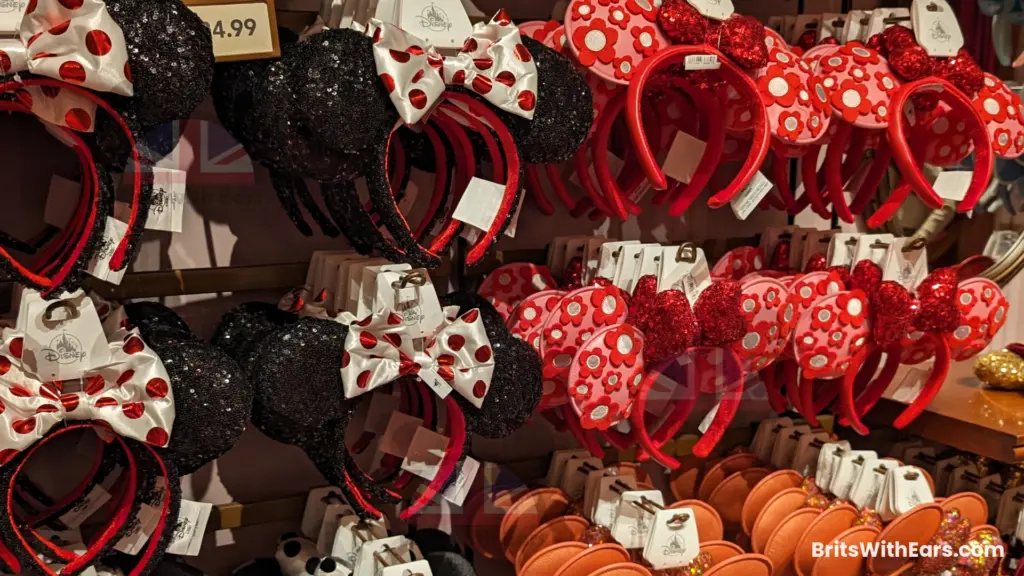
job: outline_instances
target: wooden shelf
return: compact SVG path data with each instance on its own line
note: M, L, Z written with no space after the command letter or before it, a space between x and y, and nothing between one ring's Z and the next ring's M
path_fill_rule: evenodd
M972 374L973 361L953 363L945 385L926 411L904 430L925 439L1008 463L1024 462L1024 393L988 389ZM869 414L867 420L874 425L890 425L895 418L906 406L905 402L894 399L909 368L903 366L882 400Z

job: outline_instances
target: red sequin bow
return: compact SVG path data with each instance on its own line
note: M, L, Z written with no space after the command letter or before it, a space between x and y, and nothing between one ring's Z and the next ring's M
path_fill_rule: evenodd
M345 343L341 371L345 396L352 398L389 383L403 376L417 376L444 398L454 388L477 408L481 407L491 382L495 365L492 350L479 310L473 309L457 317L457 307L445 308L445 321L432 337L428 338L423 350L417 350L416 335L397 313L384 310L351 324Z
M722 346L740 338L745 334L746 324L740 306L741 289L739 283L731 280L718 280L703 291L692 308L685 294L679 290L671 289L658 292L656 279L652 274L640 278L629 304L628 321L645 334L645 356L651 364L681 355L686 349L697 345L710 346Z
M960 576L984 576L992 573L997 564L1001 561L1002 556L993 553L993 547L1002 545L997 531L985 525L972 531L972 522L954 507L945 513L937 532L928 543L929 546L947 548L952 554L937 554L919 558L915 564L913 574L921 576L939 576L945 574ZM962 557L961 552L968 552Z
M747 69L756 69L766 66L768 56L764 25L754 18L735 14L723 22L703 16L686 0L665 0L659 11L659 22L664 32L674 43L688 45L700 45L705 44L716 48L727 55L740 66Z
M133 95L133 87L129 75L127 48L122 30L110 15L103 0L84 0L77 2L53 0L32 1L20 23L17 38L0 39L0 73L7 76L24 71L81 86L94 91L110 92L125 96ZM50 87L26 86L20 100L29 107L36 116L50 123L80 131L93 131L96 103L68 90L56 91Z
M881 281L882 273L877 264L865 260L858 263L851 272L850 283L852 288L863 290L869 297L874 318L873 337L877 344L884 349L899 343L902 337L914 330L925 332L946 333L954 332L960 324L960 310L957 303L958 277L956 268L941 268L930 273L921 283L914 294L895 281Z
M391 24L373 19L369 28L374 41L373 50L377 71L401 117L406 123L415 124L428 113L444 91L447 84L466 88L503 110L532 120L537 103L538 83L536 63L521 39L520 32L502 9L487 23L478 23L458 54L453 57L444 57L434 48L415 36Z
M896 25L871 38L868 45L875 48L887 59L892 70L903 80L908 82L922 78L932 76L947 80L972 99L984 85L984 74L981 68L965 49L961 48L955 57L930 57L923 47L918 44L913 32L905 27Z

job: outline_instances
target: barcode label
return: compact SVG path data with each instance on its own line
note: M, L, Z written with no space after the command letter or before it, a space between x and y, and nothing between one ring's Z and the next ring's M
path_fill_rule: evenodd
M710 70L719 69L721 64L717 56L708 54L710 55L688 55L685 57L684 66L685 70Z

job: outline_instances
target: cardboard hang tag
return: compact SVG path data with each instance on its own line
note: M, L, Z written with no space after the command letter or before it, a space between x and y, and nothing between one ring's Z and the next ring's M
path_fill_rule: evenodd
M866 33L870 19L870 11L860 10L851 10L845 16L845 21L839 39L841 45L853 41L863 41L867 40Z
M818 28L818 43L827 38L834 38L839 39L845 26L845 19L843 14L839 13L825 13L821 15L820 24Z
M605 476L600 479L597 498L591 519L596 526L611 527L615 521L618 513L620 501L625 493L637 490L637 479L633 476Z
M110 267L110 262L117 247L127 232L128 224L109 216L105 219L105 226L100 246L87 267L87 273L96 278L115 285L119 285L128 267L127 266L119 271L113 271Z
M834 471L836 470L839 462L843 455L850 450L850 443L846 440L838 442L832 442L825 444L820 452L815 479L816 485L823 491L829 491Z
M817 472L817 466L818 460L821 450L825 443L829 442L831 438L828 432L822 431L804 435L800 437L792 463L792 468L805 477L815 476Z
M565 494L566 494L574 501L584 496L584 492L587 478L590 471L603 468L603 462L599 458L588 456L589 457L570 459L567 463L560 481L559 486Z
M82 290L65 294L53 301L43 300L38 291L26 289L22 295L18 324L24 331L24 350L23 361L26 367L43 381L76 380L86 375L90 370L108 365L111 361L110 345L105 334L94 303Z
M320 554L326 554L331 548L335 539L342 518L354 514L354 509L346 503L331 503L326 507L325 512L317 532L316 547Z
M104 489L99 485L94 485L86 496L77 501L70 509L59 517L62 524L68 528L73 529L77 529L94 514L100 510L111 498L111 494Z
M643 551L643 556L656 571L689 566L700 552L700 539L695 515L691 508L680 508L678 509L659 510L654 516L649 537Z
M562 449L554 452L543 484L550 487L559 487L567 464L570 460L575 459L587 458L590 454L586 449Z
M869 260L880 267L884 267L889 257L893 244L894 236L891 234L862 234L857 239L854 257L851 267L864 260Z
M774 189L774 185L771 180L764 176L760 171L756 171L749 183L737 194L730 201L730 206L736 217L742 220L746 220L757 206L759 206L762 200Z
M365 259L351 261L341 264L341 266L347 266L346 276L348 280L346 303L343 310L355 314L360 318L365 318L365 315L359 316L360 307L362 300L362 293L364 289L371 290L375 290L374 286L363 288L363 276L362 272L364 268L372 266L377 266L389 264L388 260L381 258Z
M914 290L928 273L927 245L922 238L893 238L887 259L883 267L883 274L882 279L895 281L908 290Z
M355 314L357 318L364 318L379 311L394 309L396 298L394 294L395 289L390 286L391 282L401 281L413 268L408 264L389 264L372 265L361 268L361 272L359 304ZM385 273L391 273L385 280Z
M966 170L944 170L939 173L933 184L933 188L935 192L941 199L959 202L964 199L972 181L974 172Z
M182 220L185 209L187 172L179 170L156 166L152 168L153 178L153 185L152 198L145 226L145 229L178 233L182 232Z
M868 506L873 506L883 485L885 477L889 470L898 467L898 461L880 459L875 461L871 465L861 467L857 478L848 495L849 500L859 509Z
M662 493L657 490L624 491L619 501L614 520L610 529L612 537L627 550L644 548L651 531L656 514L664 505Z
M909 8L874 8L870 15L867 29L864 33L864 39L868 39L890 27L896 25L901 25L909 29L912 28L911 16Z
M175 525L173 538L167 549L167 553L188 556L197 556L200 551L212 508L212 503L198 502L182 499L177 521Z
M913 0L911 7L912 26L917 40L929 56L936 57L955 57L964 44L964 38L956 14L946 0Z
M793 420L787 417L774 418L767 419L760 424L758 430L752 443L752 449L759 460L766 462L770 461L772 452L776 438L781 429L793 426Z
M622 249L627 246L641 243L638 241L616 241L604 243L600 246L598 252L598 266L595 274L595 278L604 278L610 280L614 279L618 266L618 262L622 255Z
M660 244L632 244L621 247L621 253L617 259L617 266L615 274L612 278L613 284L629 293L633 293L635 273L639 265L641 252L646 248L660 248Z
M775 438L770 459L770 463L777 468L782 469L790 467L800 436L811 433L811 429L809 425L797 425L799 426L785 427L781 428Z
M695 174L700 161L704 154L707 144L703 141L682 131L677 131L671 145L661 165L665 175L683 183L689 183Z
M424 269L399 271L390 269L381 269L376 279L377 291L377 300L375 305L383 305L382 309L393 310L402 317L406 325L414 337L426 338L436 333L443 325L446 319L436 291L428 272Z
M416 544L407 537L399 535L368 542L360 547L353 569L353 575L383 576L383 570L390 566L397 566L415 561L417 557L422 557Z
M641 278L645 276L651 275L656 279L660 277L662 266L663 268L663 247L659 245L654 246L650 245L643 245L644 247L637 256L637 264L634 270L631 284L634 288Z
M630 468L621 469L616 466L610 466L599 470L595 470L588 473L584 491L583 515L593 520L594 512L601 488L601 479L607 477L612 477L631 476L635 475L635 471Z
M1002 230L992 232L987 240L986 245L983 251L983 255L997 260L1009 252L1021 236L1021 232L1010 230Z
M800 271L806 270L808 261L816 254L825 254L827 259L828 250L831 243L831 238L839 232L835 230L809 230L803 241L802 251L799 266Z
M308 538L316 538L329 504L345 504L345 499L340 489L332 485L313 489L308 492L300 527L301 533Z
M831 237L827 253L827 261L829 267L838 266L852 267L854 263L856 254L856 249L858 242L859 233L836 233Z
M328 552L324 553L339 560L350 569L355 565L359 550L365 542L383 539L388 537L387 528L383 519L360 519L356 514L350 514L339 519L333 541Z
M840 460L839 464L834 473L830 485L830 492L840 499L847 499L856 481L859 477L863 469L872 467L878 459L877 454L873 451L848 451Z
M614 241L603 237L592 237L587 240L584 251L584 282L588 284L594 279L599 263L599 254L600 246L607 242Z
M923 473L914 466L904 466L890 471L893 476L893 511L898 515L905 514L918 505L932 502L934 498L930 487Z
M711 285L710 269L704 254L703 250L685 244L678 247L669 247L664 249L662 257L663 265L662 272L659 278L658 290L675 289L683 291L691 305L695 304L701 293Z
M734 8L732 0L688 0L689 4L695 8L700 14L706 17L721 21L730 18L734 12Z
M474 29L466 10L460 0L396 0L396 21L400 27L438 49L447 50L457 50L462 48L467 38L472 34Z

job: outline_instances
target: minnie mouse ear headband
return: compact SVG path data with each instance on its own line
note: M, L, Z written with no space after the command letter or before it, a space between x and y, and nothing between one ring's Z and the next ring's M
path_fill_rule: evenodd
M402 515L406 518L413 516L447 484L466 448L467 433L479 433L491 438L506 436L532 414L540 395L540 370L536 356L528 346L515 340L504 327L501 318L487 302L474 295L452 295L443 299L443 304L462 307L447 309L444 323L425 339L422 352L412 348L414 336L393 311L382 311L346 326L342 321L307 317L268 336L251 374L256 389L253 422L272 438L302 447L329 481L339 486L362 515L379 515L373 501L397 501L398 496L363 473L351 459L345 439L348 420L364 393L392 382L404 385L423 383L443 392L449 444L435 477ZM427 392L422 396L433 412L434 394ZM317 398L318 410L307 410L312 398Z

